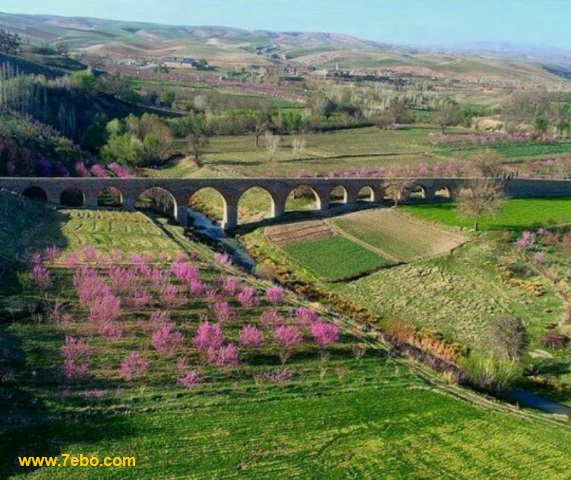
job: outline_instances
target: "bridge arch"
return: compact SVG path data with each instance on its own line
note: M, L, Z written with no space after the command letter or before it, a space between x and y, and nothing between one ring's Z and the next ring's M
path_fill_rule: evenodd
M329 205L343 204L347 204L349 196L348 193L347 188L340 184L330 189L329 194Z
M86 198L84 191L78 187L70 186L61 191L59 198L59 202L61 206L68 207L84 207Z
M22 196L32 200L46 202L48 201L48 195L46 191L42 188L37 186L29 186L23 190L21 194Z
M373 187L368 185L364 185L366 186L361 187L358 192L357 195L357 201L360 202L375 202L379 199L376 198L377 196Z
M285 211L287 211L321 210L323 204L323 200L317 191L307 184L302 184L292 188L286 196L285 205Z
M447 185L440 185L435 188L435 199L440 200L446 199L447 200L452 200L454 197L454 193L452 189L452 188Z
M408 197L409 199L414 200L426 199L427 197L427 188L423 185L419 183L415 183L411 188L409 192Z
M211 220L223 223L227 222L228 210L228 201L222 192L216 188L211 186L204 186L190 193L186 201L186 203L189 209L203 214Z
M178 206L176 198L174 194L165 188L158 185L153 185L138 192L134 197L134 206L139 209L152 208L172 218L177 218Z
M240 195L237 202L238 214L238 224L260 221L266 218L274 218L276 215L276 201L270 192L265 188L258 186L254 186L249 188ZM260 197L264 197L266 200L260 202Z
M97 206L102 207L122 207L124 204L123 200L124 198L124 192L115 186L106 186L99 191L97 195Z

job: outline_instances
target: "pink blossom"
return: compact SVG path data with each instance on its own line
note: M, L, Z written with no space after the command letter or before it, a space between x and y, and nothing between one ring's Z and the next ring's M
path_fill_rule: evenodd
M282 349L279 356L282 363L284 365L291 353L291 349L295 346L301 343L302 339L300 331L296 327L291 327L281 326L276 329L274 334L274 338L277 343L282 346Z
M116 323L112 322L106 322L101 325L101 331L103 336L112 339L118 340L122 338L122 330Z
M43 258L44 256L45 261L51 264L53 264L57 262L57 261L61 256L61 250L56 246L50 246L52 247L47 247L44 251Z
M120 309L120 300L111 293L106 293L96 299L89 308L89 321L93 323L108 323L112 322L118 318L121 312Z
M168 286L163 289L160 293L160 303L163 308L171 309L175 309L180 308L185 305L187 301L186 298L179 294L178 289L174 286Z
M89 360L92 355L92 349L84 342L72 336L66 336L64 345L60 348L60 353L64 361L64 374L67 379L82 378L89 376Z
M266 290L266 298L271 304L275 306L279 304L283 301L283 296L284 290L281 286L277 286L275 287L271 287Z
M537 264L541 264L546 262L547 258L546 252L544 251L540 251L535 254L533 258L533 262Z
M227 266L231 264L231 259L229 255L224 253L218 253L218 252L214 254L214 262L222 266Z
M276 310L268 310L270 311L265 311L261 313L260 317L260 321L262 328L267 330L281 326L284 324L285 320Z
M524 231L519 239L515 242L515 246L521 248L525 248L529 247L535 243L535 234L529 231Z
M223 280L222 287L224 293L229 295L233 295L237 292L239 285L239 279L235 277L227 277Z
M127 380L130 380L143 374L147 371L150 363L143 360L138 352L131 352L131 354L121 363L120 374L121 377Z
M169 356L173 354L175 350L182 348L184 338L182 334L174 330L176 326L172 321L168 323L164 323L156 330L154 332L152 336L152 345L158 352Z
M178 378L177 383L182 387L188 389L193 388L199 385L202 381L202 380L199 374L196 370L193 370Z
M78 176L82 177L86 177L85 178L90 176L89 172L83 162L77 162L75 165L75 170Z
M95 262L98 258L99 253L95 247L89 245L83 248L83 256L85 261L89 263Z
M233 344L228 344L228 345L219 347L219 348L212 347L208 349L208 361L212 364L218 366L233 366L239 364L239 359L237 350Z
M118 164L114 162L108 165L108 168L116 177L121 178L132 178L136 176L131 172Z
M40 264L35 264L32 268L30 272L30 277L31 279L38 289L43 291L47 290L51 287L52 283L51 274L44 266Z
M67 254L64 260L64 264L66 268L72 269L76 267L78 263L78 257L77 253L71 253Z
M104 178L108 177L108 173L103 165L97 164L91 168L91 174L95 177Z
M230 306L228 302L218 301L212 304L212 309L217 319L220 323L224 323L234 317L234 312Z
M249 307L249 308L257 306L259 302L255 295L255 290L249 287L244 287L236 297L237 301L241 304L242 307Z
M171 264L171 271L180 282L190 284L191 281L199 279L199 269L194 264L188 263L175 262Z
M216 349L220 348L223 342L223 334L220 325L207 322L201 322L199 326L196 334L192 341L196 348L202 351L207 351L212 348Z
M338 341L339 339L339 329L334 325L319 321L312 323L311 332L317 344L323 347L327 346Z
M246 326L241 329L240 334L240 346L247 348L257 348L261 346L263 342L263 338L262 334L256 327L252 326Z
M300 307L296 312L296 320L298 324L303 327L309 327L312 323L320 321L319 315L314 311L306 308Z
M128 306L133 309L139 310L148 307L151 301L151 297L148 291L142 290L137 290L132 292L124 299Z
M301 343L302 337L300 332L296 327L280 326L275 331L274 338L277 343L287 348L290 348L297 345Z
M199 280L195 279L191 280L189 285L190 289L190 292L192 296L197 297L201 295L208 289L207 285Z

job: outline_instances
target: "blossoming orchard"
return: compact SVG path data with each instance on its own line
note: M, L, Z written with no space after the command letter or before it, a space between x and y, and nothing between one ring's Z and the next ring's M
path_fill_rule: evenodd
M227 257L218 254L214 264L204 264L182 252L171 262L166 255L138 254L128 256L117 250L107 255L88 245L79 253L72 253L63 257L58 248L52 247L31 256L29 262L29 277L51 310L49 318L61 333L60 365L55 374L67 385L81 384L103 378L128 383L160 380L189 389L214 381L222 375L240 375L268 381L287 381L296 374L294 367L285 368L285 364L294 360L297 353L318 356L325 349L334 349L341 335L335 320L327 320L317 311L288 303L287 293L282 287L271 285L252 285L237 276ZM262 371L251 364L264 363L266 370ZM263 356L264 362L255 362L257 356Z

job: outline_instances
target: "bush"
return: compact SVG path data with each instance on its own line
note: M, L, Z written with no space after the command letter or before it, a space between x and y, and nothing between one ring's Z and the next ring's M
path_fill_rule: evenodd
M546 331L539 340L539 342L542 346L555 349L564 349L570 339L566 335L552 331Z
M462 366L466 372L470 380L474 385L479 387L484 390L495 392L503 392L508 390L523 373L523 368L517 363L510 360L506 360L489 357L485 357L475 354L473 354L464 361Z

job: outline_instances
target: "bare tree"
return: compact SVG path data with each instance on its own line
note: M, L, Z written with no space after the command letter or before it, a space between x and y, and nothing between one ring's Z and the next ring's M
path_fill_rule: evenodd
M439 125L443 134L445 133L445 129L449 126L457 124L459 119L459 108L458 104L450 99L445 98L439 101L436 106L433 118L435 123Z
M529 337L525 327L519 318L507 316L496 319L490 326L488 342L490 348L496 356L513 361L519 361L525 353L529 343Z
M269 131L264 134L264 144L266 151L268 155L268 160L273 161L277 152L280 142L280 137L276 135Z
M207 136L199 132L192 132L187 136L188 143L194 157L195 162L197 167L201 168L203 166L202 159L204 151L204 147L208 144L209 140Z
M478 230L480 217L484 215L488 215L494 217L499 214L505 202L505 196L503 192L503 183L489 179L482 179L471 183L460 191L458 199L458 210L462 216L474 217L474 230Z
M293 142L292 143L292 152L295 159L297 159L302 158L305 152L306 147L306 143L305 139L303 137L299 138L294 138Z
M404 167L390 170L385 176L383 182L383 187L386 193L391 196L394 202L394 207L398 207L399 201L406 199L414 185L414 176L412 168Z
M468 160L476 172L477 176L488 177L497 177L502 171L502 157L495 151L491 149L485 149L487 150L480 151L468 157Z

